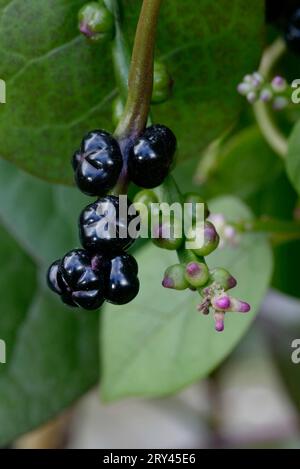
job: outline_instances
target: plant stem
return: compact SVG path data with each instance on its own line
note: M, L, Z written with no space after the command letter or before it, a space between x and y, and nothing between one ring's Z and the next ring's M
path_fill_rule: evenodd
M258 100L253 106L254 114L258 125L266 141L279 157L285 158L288 150L288 143L286 138L275 123L275 122L266 103ZM271 46L267 48L263 55L259 69L259 73L266 78L268 78L272 69L277 61L278 61L287 48L282 38L278 38Z
M149 112L152 92L153 80L153 67L156 29L159 11L162 0L144 0L143 3L137 27L133 50L129 74L128 85L128 94L125 109L121 120L115 132L116 137L122 140L130 138L135 139L143 130L146 124Z

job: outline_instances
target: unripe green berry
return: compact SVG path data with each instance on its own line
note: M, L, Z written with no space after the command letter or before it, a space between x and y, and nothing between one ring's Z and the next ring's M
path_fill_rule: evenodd
M186 206L185 209L188 213L189 217L193 222L197 221L198 210L197 209L197 204L203 204L204 206L204 220L208 217L210 213L207 204L202 197L197 194L198 193L189 192L183 195L183 202L186 204L190 204L190 206Z
M98 1L90 2L84 5L78 12L79 30L83 34L89 39L94 42L106 39L112 39L114 32L114 19L113 15L107 8L103 0Z
M121 118L124 111L124 104L121 97L119 96L118 96L113 100L112 105L112 123L116 128L119 123Z
M210 271L210 283L214 283L218 285L221 288L226 291L230 289L235 287L237 283L235 279L226 269L222 268L216 268L211 270Z
M141 221L141 223L145 223L146 221L150 222L151 218L151 204L158 203L159 201L156 195L152 190L148 189L143 189L145 190L138 191L133 200L133 203L135 207L139 213Z
M185 277L188 283L192 286L197 288L200 287L204 286L207 282L209 278L209 271L207 266L203 263L195 261L191 261L186 265L185 270Z
M173 82L166 67L163 63L155 61L154 63L153 78L153 86L151 102L153 104L158 104L163 102L167 100L171 95Z
M165 288L169 288L179 290L183 290L189 287L189 285L185 277L185 268L183 265L179 264L174 264L176 265L169 266L166 270L164 274L164 278L162 282L162 284Z
M174 250L178 249L181 245L183 241L182 234L182 225L180 221L175 218L173 220L167 219L158 220L156 221L154 220L152 224L152 240L154 244L161 248L169 250Z
M207 220L203 223L197 224L191 227L188 231L187 235L187 239L197 244L197 238L201 239L201 234L203 238L203 242L202 246L191 247L192 251L199 256L206 256L213 252L217 247L219 243L219 236L213 224ZM205 230L200 233L198 232L201 230Z

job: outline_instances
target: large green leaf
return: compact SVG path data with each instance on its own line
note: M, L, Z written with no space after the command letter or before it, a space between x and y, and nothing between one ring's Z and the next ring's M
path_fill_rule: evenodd
M195 307L200 300L196 293L165 290L161 286L161 278L166 267L177 260L174 254L149 246L144 249L138 257L140 270L141 290L139 296L126 307L105 306L101 334L102 380L102 395L107 401L131 395L152 396L166 395L204 377L226 357L241 338L253 320L267 288L272 269L271 251L265 237L260 234L246 234L242 239L239 247L220 249L207 258L210 266L225 266L237 278L239 283L233 294L251 303L252 312L247 315L235 314L227 314L226 319L225 330L221 335L215 332L212 318L198 314ZM232 220L250 217L248 209L236 199L229 197L215 200L210 205L213 212L222 212Z
M111 63L109 44L89 44L79 36L77 26L77 10L86 0L15 0L0 3L0 77L7 81L7 104L0 106L0 151L3 156L28 171L50 181L70 183L72 176L69 160L84 132L99 126L111 130L110 115L110 102L116 92ZM246 3L242 0L212 2L208 0L174 0L163 3L158 32L158 55L166 61L175 80L174 96L171 101L155 108L154 118L171 126L178 135L181 157L193 156L222 131L235 119L243 102L236 92L236 86L243 75L256 67L259 60L263 19L263 0L256 0ZM125 20L129 37L132 42L141 1L124 0Z
M259 130L255 125L244 129L235 135L224 145L220 148L220 152L217 159L217 165L207 182L207 192L214 196L226 193L231 194L235 194L241 197L246 198L257 192L266 188L279 174L283 168L282 162L272 150L262 137Z
M206 0L173 0L163 2L157 31L157 56L167 64L174 81L174 89L173 98L162 105L153 107L154 120L170 126L176 134L179 144L179 158L188 158L201 155L201 151L209 143L229 128L236 118L243 102L236 91L237 85L244 75L258 66L262 48L262 38L264 19L264 1L258 0L247 2L240 0L220 0L216 1ZM129 36L133 38L133 32L137 19L139 1L123 0L125 7L125 16L130 28Z
M22 172L6 162L0 161L0 219L7 231L0 226L0 255L1 259L0 304L0 338L7 342L7 363L0 366L0 446L5 444L18 435L44 422L63 409L93 385L98 380L98 314L74 310L64 307L55 295L45 291L46 262L50 262L78 244L76 224L79 210L85 200L74 189L52 186ZM29 256L42 265L38 272Z
M55 186L40 180L16 168L8 162L0 160L0 195L1 199L0 210L0 219L12 236L14 236L27 252L40 263L50 262L61 256L67 251L79 245L77 225L78 216L81 210L90 200L74 188L69 188L61 186Z
M15 310L9 307L6 301L1 300L0 334L1 338L11 337L6 365L0 365L0 445L7 443L17 436L43 423L68 406L77 398L90 388L97 380L99 371L97 356L98 341L96 332L98 319L97 313L87 314L78 311L74 312L61 305L53 295L42 292L37 293L30 306L26 301ZM15 289L16 275L7 282L5 293L8 297L15 296L21 303L21 298ZM25 284L27 288L26 292L29 298L33 291L28 289L28 279ZM23 266L17 274L21 277ZM1 289L1 298L4 294ZM22 283L19 276L18 281Z
M290 136L289 141L287 160L286 162L287 166L287 172L291 182L298 193L300 193L300 120L295 126Z

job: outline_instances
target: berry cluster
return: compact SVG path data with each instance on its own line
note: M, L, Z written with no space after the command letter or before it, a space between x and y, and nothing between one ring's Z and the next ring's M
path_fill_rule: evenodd
M105 300L114 304L125 304L132 300L139 292L138 268L136 260L125 251L132 245L138 234L140 219L138 212L126 195L120 196L109 194L123 173L124 166L128 172L128 178L143 188L152 188L162 183L170 168L176 147L176 138L167 127L160 125L152 125L129 148L127 160L124 164L119 144L115 138L104 130L95 130L90 132L83 138L80 148L74 154L72 159L75 181L79 189L87 195L97 197L96 201L88 205L82 212L79 219L79 235L83 249L74 249L50 266L47 277L49 287L60 296L63 302L71 306L90 310L99 308ZM135 230L131 230L132 224Z
M266 81L260 73L254 72L255 73L245 75L242 82L238 84L237 91L248 100L248 102L252 104L258 101L267 102L271 104L274 110L282 110L289 104L289 88L285 79L279 75L274 77L271 82Z

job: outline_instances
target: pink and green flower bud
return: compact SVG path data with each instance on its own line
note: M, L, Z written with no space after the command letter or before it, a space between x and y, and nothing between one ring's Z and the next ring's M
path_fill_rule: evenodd
M204 205L203 210L204 208L204 218L206 219L209 215L210 213L207 204L202 197L197 194L198 193L189 192L183 195L183 203L186 204L190 204L185 206L185 210L187 210L187 213L192 222L196 222L198 218L199 214L199 210L197 210L197 204L202 204Z
M240 95L245 96L252 90L252 86L248 83L242 82L243 83L239 83L237 87L237 90Z
M271 101L273 97L273 93L272 93L271 89L267 88L263 88L260 93L259 99L264 102L269 102Z
M192 261L187 264L185 268L185 278L187 281L192 287L196 287L196 288L204 286L207 282L209 278L209 271L207 266L203 263L195 261Z
M258 98L257 93L254 91L250 91L246 96L247 99L250 104L252 104L256 102Z
M197 245L197 239L203 238L203 242L201 246L194 248L190 248L199 256L207 256L214 251L217 247L219 243L219 236L213 224L206 220L203 224L197 225L197 224L189 229L187 235L187 239L191 241ZM203 230L203 233L197 233L197 230Z
M263 84L264 80L263 76L259 73L258 72L254 72L252 75L252 85L256 88L258 88Z
M153 79L153 86L151 102L153 104L159 104L164 102L171 97L172 91L173 81L167 69L166 65L161 62L156 61L154 62Z
M155 245L163 249L172 250L177 250L181 245L183 241L182 233L183 235L182 225L180 221L175 218L172 220L167 219L165 220L160 220L156 222L154 221L152 229L152 240Z
M183 290L189 287L189 285L185 277L185 268L183 265L179 264L175 264L175 265L170 266L166 269L162 283L163 287L178 290Z
M285 108L289 103L288 99L286 97L282 96L278 96L274 98L272 106L274 110L280 111L281 110Z
M215 326L215 330L218 332L222 332L224 329L224 325L225 313L221 312L215 312L213 316L214 316Z
M287 83L285 79L283 77L279 76L275 76L272 81L271 84L272 89L276 92L278 93L280 92L284 92L287 88Z
M211 270L210 271L210 277L211 283L215 284L222 289L226 291L233 288L237 285L237 281L236 280L226 269L222 268L216 268Z
M230 307L229 311L236 312L245 313L249 312L251 308L250 305L246 302L239 300L235 298L230 298Z
M221 294L211 299L211 303L215 310L218 311L229 311L231 306L231 300L229 296L225 294Z
M94 42L107 39L112 39L114 32L114 19L113 15L107 8L103 0L98 1L90 2L86 4L79 10L78 14L79 28L80 32L84 35L90 40Z

